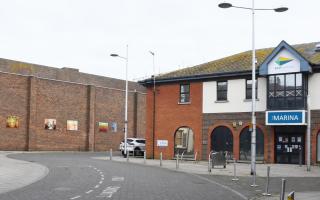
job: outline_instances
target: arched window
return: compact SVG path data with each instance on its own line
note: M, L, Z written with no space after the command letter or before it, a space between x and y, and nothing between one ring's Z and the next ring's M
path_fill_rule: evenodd
M192 129L188 127L181 127L175 132L174 145L174 149L175 155L184 153L184 155L193 155L194 153L194 135Z
M227 127L221 126L216 128L215 128L211 134L211 150L217 152L227 152L230 157L229 158L233 157L232 156L233 150L233 137L231 131Z
M248 127L247 127L243 129L240 134L240 160L251 160L251 132ZM260 128L256 128L256 160L264 161L264 137L262 132Z
M317 138L317 161L320 162L320 133L319 131Z

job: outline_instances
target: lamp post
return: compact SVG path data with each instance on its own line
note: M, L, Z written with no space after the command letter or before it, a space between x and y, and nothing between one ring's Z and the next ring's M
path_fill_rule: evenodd
M231 7L235 8L251 10L252 14L252 117L251 121L252 125L251 142L251 175L252 173L254 177L254 181L252 185L252 186L256 186L255 182L256 168L256 118L255 114L256 110L256 65L255 44L255 11L258 10L268 10L278 12L284 12L288 10L288 8L286 7L282 7L270 9L260 9L255 8L254 1L255 0L252 0L252 7L245 7L235 6L230 3L220 3L218 6L221 8L231 8Z
M125 124L124 131L124 156L127 157L127 138L128 120L128 45L126 45L126 57L121 56L117 54L111 54L110 56L114 57L118 57L125 60L126 64L126 78L125 95L125 117L124 126Z
M154 158L154 152L155 136L155 114L156 110L155 112L156 95L155 77L155 63L154 61L155 53L151 51L148 52L152 55L153 61L152 59L153 63L153 119L152 136L152 158Z

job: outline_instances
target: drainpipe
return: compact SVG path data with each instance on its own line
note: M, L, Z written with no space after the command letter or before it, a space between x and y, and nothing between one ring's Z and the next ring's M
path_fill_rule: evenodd
M310 100L310 96L308 93L307 98L307 171L311 171L311 117Z

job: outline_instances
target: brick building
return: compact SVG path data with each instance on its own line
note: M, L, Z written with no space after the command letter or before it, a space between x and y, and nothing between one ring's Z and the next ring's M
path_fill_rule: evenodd
M148 142L147 147L147 153L149 157L159 157L160 152L164 153L165 158L172 159L177 153L192 157L197 155L197 159L207 159L210 151L226 151L231 159L247 161L251 160L251 117L252 103L251 50L231 56L210 62L164 74L156 77L155 91L153 85L153 79L147 79L141 82L147 89L147 115L146 138ZM316 43L301 44L292 46L283 41L275 48L260 49L256 51L257 62L256 97L257 101L256 106L257 142L256 149L257 161L272 163L298 163L300 158L304 164L307 158L307 131L310 126L311 134L311 163L320 162L320 75L320 45ZM308 108L311 110L311 126L307 125ZM306 104L309 95L310 105Z
M66 68L62 69L3 59L0 59L0 138L0 150L38 150L103 151L111 149L109 148L117 149L120 142L124 136L124 115L125 81L106 77L82 73L78 69ZM144 137L145 129L145 116L146 94L145 88L134 82L129 82L128 111L128 137Z

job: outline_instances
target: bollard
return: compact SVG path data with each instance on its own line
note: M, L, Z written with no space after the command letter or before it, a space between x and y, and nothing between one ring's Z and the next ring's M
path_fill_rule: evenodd
M146 151L144 151L144 164L146 164Z
M266 186L265 193L262 193L263 196L271 196L271 194L269 192L269 183L270 177L269 179L270 175L270 166L268 166L267 169L267 175Z
M301 168L302 164L302 151L300 145L299 147L299 165Z
M211 157L209 152L208 161L208 172L211 173Z
M180 169L179 168L179 157L177 153L176 155L176 170Z
M160 166L162 166L162 152L160 152Z
M258 185L256 183L256 165L254 165L253 179L253 185L252 183L251 187L257 187Z
M292 191L292 192L288 194L287 199L288 200L294 200L295 198L295 194L294 196L295 192L296 191Z
M236 161L234 158L234 179L233 177L232 181L238 181L239 180L236 175Z
M112 160L112 149L110 149L110 160Z
M126 159L127 157L126 161L129 162L129 157L130 155L128 150L127 149Z
M280 200L286 200L284 199L285 195L285 190L286 180L284 179L282 179L282 183L280 196Z

